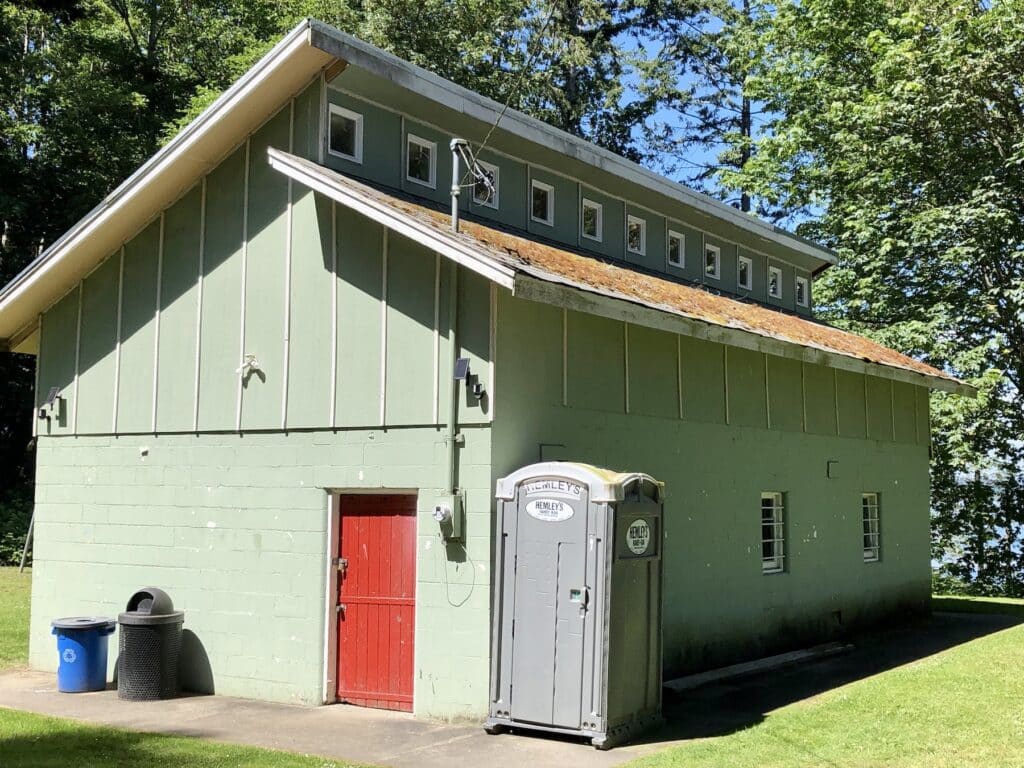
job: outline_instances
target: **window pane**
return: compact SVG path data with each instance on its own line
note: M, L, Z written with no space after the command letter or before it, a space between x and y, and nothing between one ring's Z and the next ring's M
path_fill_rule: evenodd
M641 252L644 246L643 239L643 223L638 221L631 221L628 226L628 233L627 242L629 250L636 252Z
M535 185L532 190L532 216L536 219L543 221L550 221L549 210L549 190Z
M769 272L769 294L774 297L778 298L781 294L781 290L780 279L781 275L779 271L772 268Z
M415 179L423 182L429 184L433 182L431 175L431 148L414 142L410 142L408 148L408 174L409 178Z
M805 304L805 283L801 280L796 280L796 302L800 304Z
M333 152L351 157L357 157L357 121L345 115L332 112L330 116L330 148Z
M709 248L705 253L705 271L707 275L713 276L717 276L718 272L718 261L719 255L717 251Z
M599 231L599 210L596 206L590 205L584 205L583 214L583 231L585 235L592 237L598 237Z
M682 243L679 237L672 235L669 239L668 257L671 264L680 265L682 264Z
M750 274L750 266L748 262L742 259L739 263L739 268L738 279L739 285L745 288L749 286Z
M481 166L478 169L481 175L474 177L474 201L480 204L494 205L497 193L497 177L496 170Z

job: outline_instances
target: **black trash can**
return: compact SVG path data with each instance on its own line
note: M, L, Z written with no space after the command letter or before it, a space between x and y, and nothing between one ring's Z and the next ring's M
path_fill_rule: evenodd
M143 588L132 595L124 612L119 614L119 648L117 689L119 698L134 701L140 701L172 698L178 695L179 668L184 612L176 611L170 598L164 591L156 588Z

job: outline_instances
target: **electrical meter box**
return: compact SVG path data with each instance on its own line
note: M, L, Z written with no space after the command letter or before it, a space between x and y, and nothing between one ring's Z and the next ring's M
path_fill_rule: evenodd
M618 473L578 463L548 462L524 467L497 482L496 566L492 618L492 662L488 733L497 733L511 728L541 730L588 737L596 748L607 748L661 721L662 655L662 558L663 484L642 473Z

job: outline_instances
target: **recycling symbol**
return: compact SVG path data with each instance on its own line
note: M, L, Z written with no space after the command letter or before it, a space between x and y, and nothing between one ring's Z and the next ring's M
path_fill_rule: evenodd
M62 659L63 657L63 661L70 664L75 662L77 658L77 654L75 650L71 648L66 648L63 652Z

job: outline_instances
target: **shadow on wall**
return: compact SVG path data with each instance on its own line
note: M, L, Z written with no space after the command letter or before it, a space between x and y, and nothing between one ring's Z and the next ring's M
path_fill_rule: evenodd
M182 641L180 665L180 687L182 691L199 694L215 694L214 678L209 658L205 648L196 634L188 629L184 629L182 635Z
M665 726L641 740L650 743L728 735L761 723L769 712L855 681L876 675L1008 628L1024 623L1024 610L1013 615L941 613L884 629L880 629L850 638L855 647L851 652L818 661L770 671L740 679L724 680L679 694L666 691L664 702ZM940 603L942 611L963 611L963 607Z

